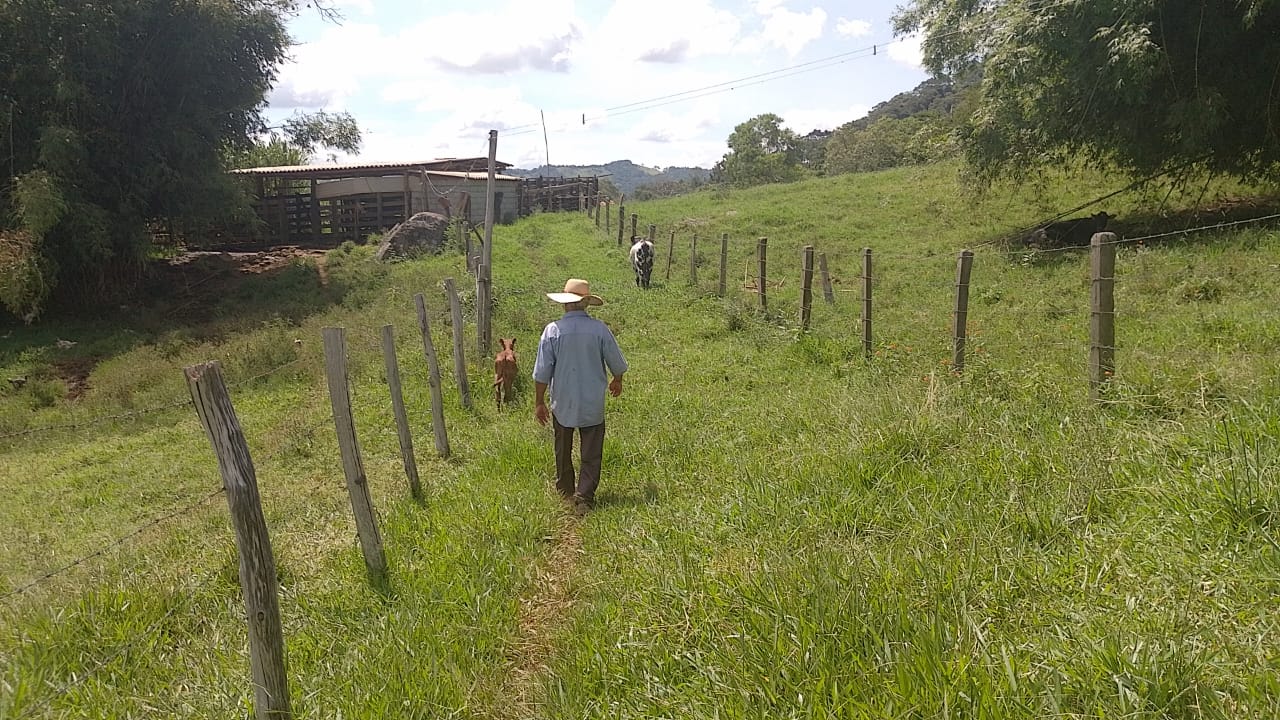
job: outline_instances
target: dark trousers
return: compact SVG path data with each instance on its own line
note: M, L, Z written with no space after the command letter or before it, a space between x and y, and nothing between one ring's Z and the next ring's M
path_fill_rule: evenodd
M555 459L556 457L556 486L561 495L568 497L576 494L590 501L594 500L594 496L599 483L602 461L602 454L605 435L605 424L579 428L564 427L553 418ZM581 451L581 471L576 478L572 455L574 433L576 429L580 437Z

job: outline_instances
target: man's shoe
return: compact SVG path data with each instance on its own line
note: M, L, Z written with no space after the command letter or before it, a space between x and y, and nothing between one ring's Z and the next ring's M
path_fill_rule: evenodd
M574 514L579 517L583 517L591 510L593 505L592 501L585 497L576 494L573 496Z

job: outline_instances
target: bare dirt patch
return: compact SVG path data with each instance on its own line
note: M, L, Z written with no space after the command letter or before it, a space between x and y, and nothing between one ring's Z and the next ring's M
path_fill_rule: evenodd
M83 396L90 388L89 377L98 360L94 357L78 357L55 360L52 364L52 368L55 375L66 384L67 391L65 396L67 400L76 400Z

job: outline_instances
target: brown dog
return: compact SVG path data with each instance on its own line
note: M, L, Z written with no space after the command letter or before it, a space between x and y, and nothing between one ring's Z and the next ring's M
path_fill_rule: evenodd
M515 338L500 338L499 341L502 348L495 356L494 365L495 376L494 380L495 396L496 403L500 409L504 402L509 402L512 396L513 387L518 374L517 357L515 350Z

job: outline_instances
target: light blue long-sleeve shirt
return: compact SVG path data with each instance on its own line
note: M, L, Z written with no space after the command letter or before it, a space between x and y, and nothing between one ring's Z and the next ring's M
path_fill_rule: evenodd
M602 321L591 317L584 311L570 311L546 326L540 339L532 379L550 386L550 408L557 421L564 427L590 427L604 422L605 398L608 382L606 370L614 376L623 375L628 366L612 333Z

